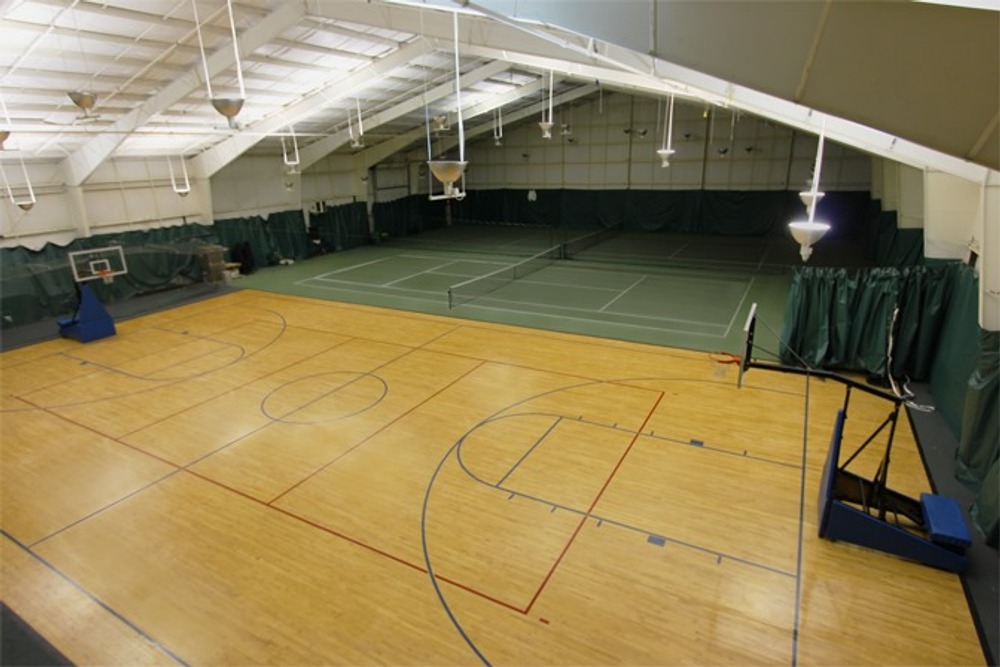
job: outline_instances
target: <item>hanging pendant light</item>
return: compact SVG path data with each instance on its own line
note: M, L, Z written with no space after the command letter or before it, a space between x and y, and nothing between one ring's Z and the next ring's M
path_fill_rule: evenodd
M18 156L20 163L22 173L26 184L27 196L19 199L15 195L5 171L0 164L0 174L2 174L3 179L8 198L23 211L27 212L31 210L36 202L36 198L31 184L29 175L27 171L23 157L19 152Z
M0 109L3 113L3 125L0 125L0 150L4 150L4 142L10 137L13 127L13 125L2 95L0 95Z
M667 107L667 119L664 128L664 136L662 146L655 152L661 161L661 168L666 168L670 166L670 158L676 152L672 147L672 137L674 113L674 95L671 95Z
M502 106L494 110L494 122L493 133L494 145L498 147L503 146L503 129Z
M824 144L825 126L825 117L821 125L810 191L800 193L800 198L806 206L808 216L806 221L794 221L789 223L789 229L794 239L800 246L800 255L803 262L808 261L812 253L812 246L826 235L831 227L828 223L814 220L817 206L824 193L819 191L820 176Z
M546 116L544 105L542 111L542 119L538 124L542 132L542 139L552 139L551 131L554 124L552 120L553 108L553 94L554 72L550 69L549 84L548 109L548 116Z
M227 6L233 43L239 92L239 97L217 97L213 94L197 9L197 0L192 0L196 29L202 61L208 95L214 108L220 114L227 119L228 126L232 129L239 129L235 118L242 110L245 100L245 89L231 0L227 0Z
M281 135L280 138L283 154L283 162L285 166L289 167L289 173L298 173L298 168L300 161L299 149L293 125L289 125L289 129L290 139L292 147L292 151L290 154L286 142L285 135Z
M356 111L357 117L358 135L354 134L350 116L350 112L348 112L348 120L350 143L351 148L356 149L364 148L364 135L363 124L360 106L360 102L359 98L356 98Z
M180 160L183 183L178 183L174 169L172 158L168 155L167 160L173 192L182 197L186 197L191 192L191 187L188 172L186 167L186 163L183 156L180 156Z
M442 199L456 199L460 200L465 197L464 182L465 171L468 163L465 159L465 146L461 96L459 46L459 29L458 12L453 12L454 49L455 77L459 156L459 160L433 160L430 150L430 128L428 124L428 165L430 174L443 184L444 194L440 195L433 195L433 181L431 181L429 199L433 200ZM460 180L462 185L456 185Z

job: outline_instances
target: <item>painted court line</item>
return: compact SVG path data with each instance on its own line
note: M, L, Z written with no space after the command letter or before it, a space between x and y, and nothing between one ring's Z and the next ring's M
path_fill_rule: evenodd
M378 285L381 287L391 287L397 283L403 282L424 274L433 273L440 268L444 268L453 264L457 263L458 259L457 260L449 261L429 269L406 275L400 278Z
M316 278L321 278L325 276L338 274L339 273L349 272L359 268L376 264L387 262L395 258L394 256L369 261L353 265L321 274Z
M507 472L495 485L496 487L500 487L503 483L539 445L543 442L562 420L562 416L556 418L554 422L550 426Z
M623 290L616 296L598 310L598 312L603 312L630 291L644 281L648 276L643 275L634 282L624 290Z
M615 466L594 498L587 510L586 515L582 517L576 528L544 579L526 608L526 613L529 612L543 591L575 540L590 514L603 495L612 480L637 441L641 432L643 431L657 409L665 394L661 390L657 399L647 414L638 431L622 454Z
M78 583L31 549L23 544L5 530L0 527L0 533L38 562L127 626L147 641L151 645L172 659L180 665L190 665L180 657L157 640L151 635L114 608Z

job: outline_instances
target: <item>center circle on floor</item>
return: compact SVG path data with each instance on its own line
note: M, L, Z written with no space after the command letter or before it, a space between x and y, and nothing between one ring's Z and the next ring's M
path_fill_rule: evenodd
M313 424L349 418L366 411L381 402L388 393L388 386L382 378L370 372L331 371L298 378L280 385L265 396L261 403L261 410L268 418L280 422L294 424Z

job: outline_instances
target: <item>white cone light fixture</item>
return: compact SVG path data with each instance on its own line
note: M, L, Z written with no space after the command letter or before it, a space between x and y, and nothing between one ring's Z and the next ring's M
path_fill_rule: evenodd
M438 195L434 194L433 179L429 184L429 200L452 199L460 200L465 198L464 181L465 171L468 163L465 159L465 143L461 96L459 46L459 29L458 12L453 12L455 79L459 156L459 160L433 160L430 150L430 128L428 124L428 156L429 176L441 182L443 186L443 194Z
M815 163L810 191L800 193L800 198L806 206L808 216L805 221L794 221L789 223L789 228L793 238L800 246L800 255L803 262L808 261L811 256L814 244L821 240L830 229L830 224L815 219L816 208L824 193L819 191L820 176L824 144L825 126L824 118L819 136Z
M553 93L554 73L550 69L549 84L548 113L547 117L544 105L542 112L542 119L538 124L542 132L542 139L552 139L552 129L554 125L552 120L553 106Z
M192 0L192 5L196 26L196 30L202 61L204 74L208 96L214 109L227 119L228 126L232 129L239 129L235 119L242 109L245 101L245 89L231 0L227 0L227 6L235 58L239 93L238 97L217 97L213 94L204 46L197 9L197 0ZM74 100L74 104L81 105Z
M666 168L670 166L670 158L676 152L672 147L672 136L674 112L674 96L671 94L667 108L667 117L664 129L663 142L661 148L656 151L657 156L661 159L661 168Z

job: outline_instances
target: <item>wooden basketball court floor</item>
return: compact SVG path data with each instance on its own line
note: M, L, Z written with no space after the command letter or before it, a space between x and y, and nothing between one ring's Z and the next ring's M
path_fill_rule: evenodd
M854 546L816 538L817 486L842 386L754 369L739 390L734 367L709 354L367 306L244 290L119 323L119 335L89 344L57 340L2 353L3 600L77 664L429 664L983 664L982 654L958 576ZM894 449L891 486L911 495L929 488L911 432L901 423ZM886 405L855 395L844 446L863 438L884 418ZM879 452L865 453L854 467L870 475Z

